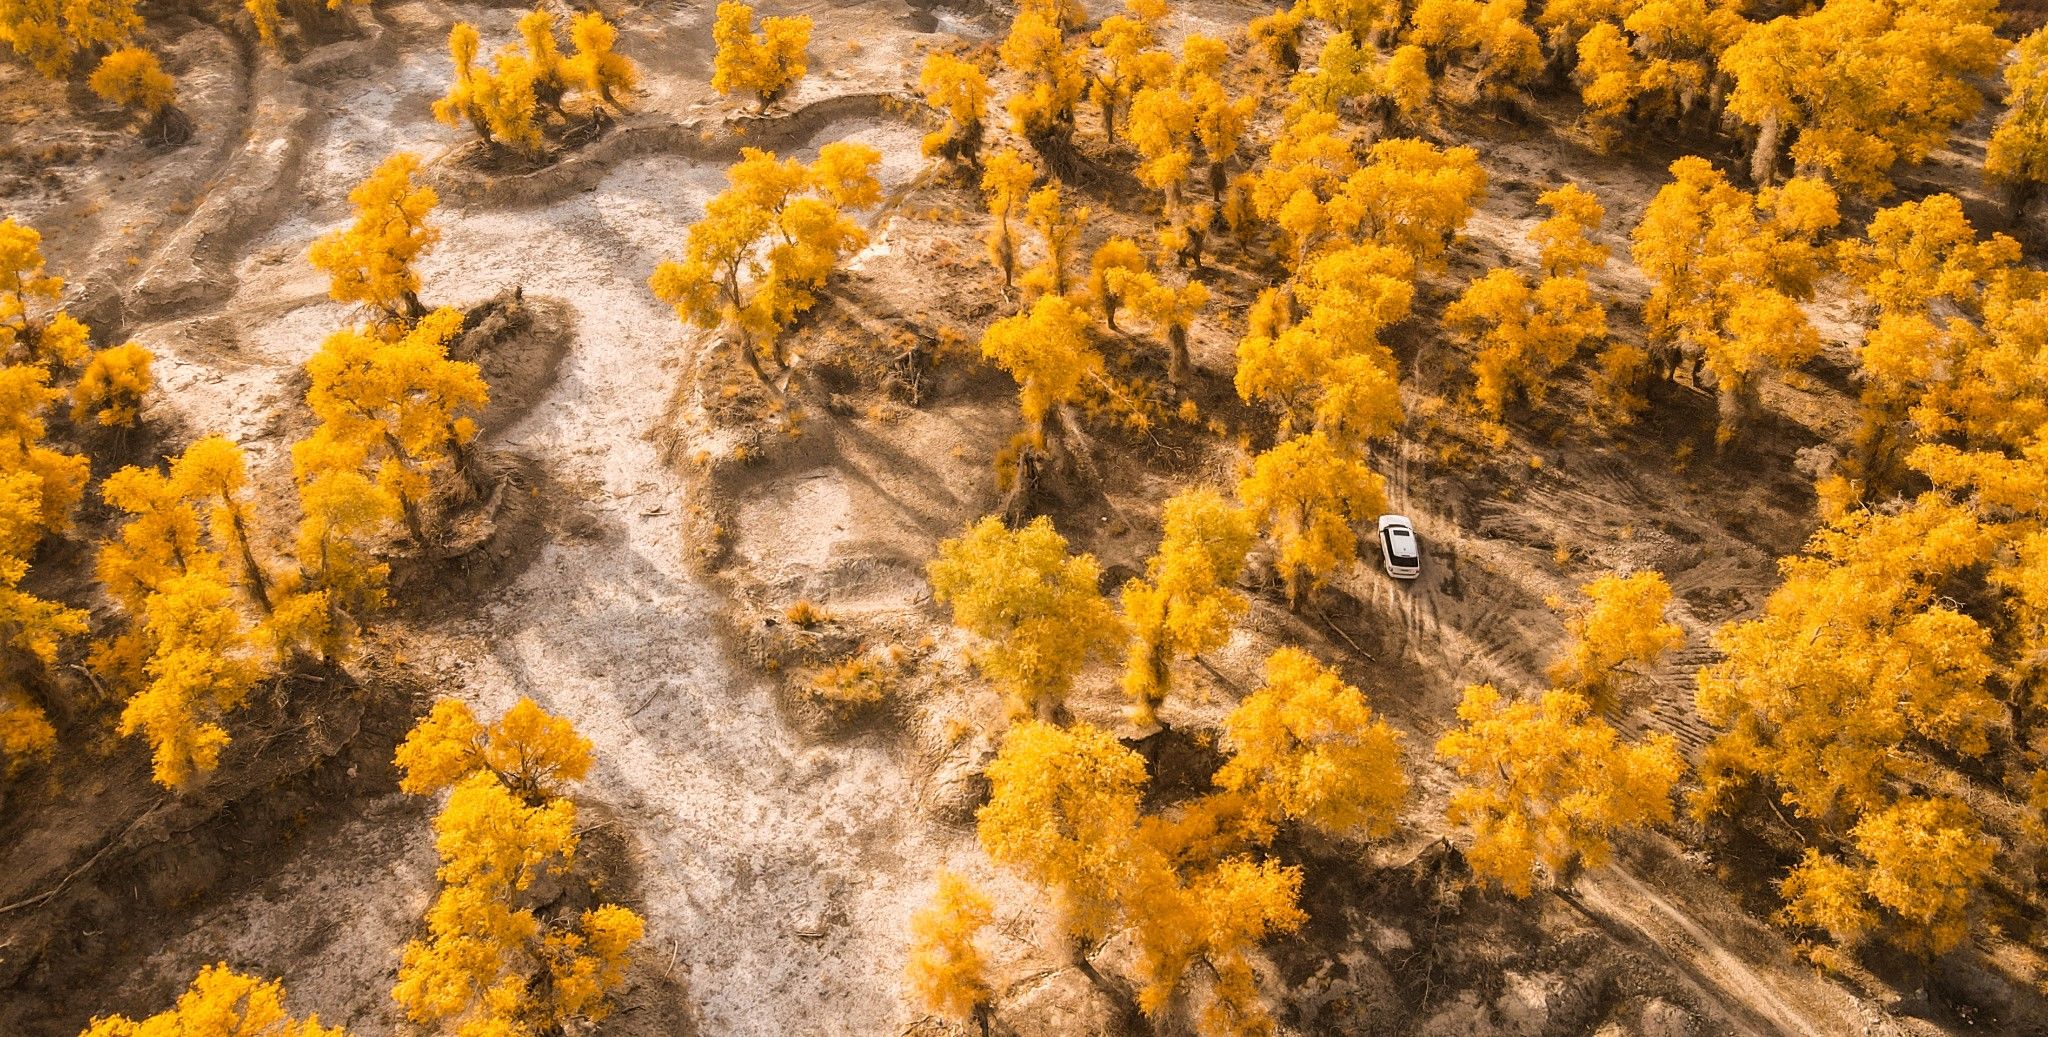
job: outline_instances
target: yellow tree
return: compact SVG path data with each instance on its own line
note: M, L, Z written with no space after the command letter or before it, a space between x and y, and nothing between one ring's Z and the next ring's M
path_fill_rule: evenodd
M1461 725L1438 741L1436 751L1463 781L1453 789L1446 814L1451 823L1469 829L1475 841L1466 856L1476 875L1522 898L1530 895L1539 864L1555 882L1568 885L1581 867L1597 867L1607 859L1615 833L1670 821L1673 815L1670 792L1684 766L1669 735L1653 734L1642 744L1624 744L1610 725L1591 714L1585 698L1567 691L1548 691L1537 701L1507 701L1491 685L1468 686L1458 710Z
M564 73L569 81L588 93L595 94L603 104L621 108L628 107L625 97L636 89L639 78L638 68L631 60L613 51L618 30L598 11L592 10L576 15L571 21L570 34L573 52L565 64Z
M428 313L418 298L420 283L412 263L439 240L440 231L426 221L439 198L432 188L412 182L420 164L417 155L400 151L387 158L371 176L349 193L356 217L350 227L331 231L315 241L309 253L310 262L331 277L330 294L335 301L370 306L394 326L407 327Z
M295 1019L284 1007L285 990L279 981L267 981L232 971L224 962L202 968L172 1008L139 1021L116 1015L95 1017L80 1037L349 1037L343 1028L323 1026L315 1014Z
M479 36L473 25L459 21L450 31L449 43L455 76L448 93L434 103L435 119L453 127L466 121L486 144L510 148L530 158L540 156L546 147L539 122L544 66L512 44L499 49L488 69L477 63ZM560 64L550 25L545 59Z
M1980 240L1954 196L1942 194L1878 211L1861 240L1844 243L1840 251L1841 268L1878 309L1878 318L1859 348L1862 418L1844 476L1860 485L1865 496L1897 486L1905 478L1904 455L1916 441L1933 439L1953 430L1962 407L1956 389L1965 383L2021 387L1995 371L2013 372L2016 355L1979 369L1975 360L2001 351L1992 340L2031 336L2033 303L2019 301L2039 294L2041 277L2019 266L2020 244L2000 233ZM2005 408L2025 425L2024 409Z
M1896 944L1929 957L1947 953L1968 938L1977 892L1991 875L1999 843L1984 832L1978 818L1959 800L1939 797L1908 799L1864 816L1849 834L1854 856L1846 860L1810 848L1780 884L1786 920L1827 931L1836 940L1850 944L1879 931Z
M273 580L258 556L255 542L253 505L249 497L245 457L241 448L223 436L213 435L194 442L170 464L171 491L195 510L195 516L202 519L213 550L232 559L241 571L241 582L255 604L268 617L276 611L271 590Z
M1917 162L1944 144L1953 129L1973 116L1983 103L1974 81L1995 71L2007 45L1994 34L2001 17L1993 0L1829 0L1806 14L1783 16L1748 30L1722 54L1718 65L1734 82L1726 98L1729 113L1756 129L1752 176L1759 183L1772 183L1785 137L1791 135L1790 155L1799 170L1816 172L1858 195L1880 196L1891 191L1889 172L1898 161Z
M428 314L401 337L392 341L347 328L331 334L305 366L310 379L306 403L321 424L301 448L311 457L338 452L355 453L359 469L373 474L378 487L394 501L416 543L423 547L433 543L426 521L437 475L449 472L466 484L474 475L468 448L476 434L475 417L488 403L488 393L477 364L447 358L447 344L461 328L463 316L445 307Z
M58 307L64 283L62 278L47 272L38 231L10 219L0 220L0 350L10 362L19 359L54 372L73 367L83 361L89 349L89 329Z
M2007 89L2006 108L1988 144L1983 168L1986 177L2007 187L2011 218L2016 222L2048 176L2048 28L2031 33L2018 42L2014 60L2003 70Z
M42 538L41 481L29 471L0 471L0 629L7 631L0 643L0 671L8 676L0 688L0 774L11 774L30 760L51 754L58 736L43 705L49 700L46 673L56 662L60 642L87 632L87 614L20 590L19 585L28 572L28 558Z
M84 57L88 64L129 43L144 27L133 0L8 0L0 5L0 42L7 42L15 52L49 79L60 79L70 74L77 58Z
M1104 242L1090 257L1088 287L1090 296L1102 314L1108 331L1117 331L1116 316L1128 300L1135 276L1148 271L1148 264L1143 251L1136 242L1118 234Z
M552 1032L602 1021L611 1010L607 995L623 982L631 948L644 934L644 922L634 911L605 902L579 911L534 886L544 876L570 875L579 843L575 806L566 789L588 769L589 745L570 726L523 699L502 719L484 730L466 708L443 700L400 747L396 763L402 771L401 787L415 795L450 790L435 824L441 890L425 916L427 935L406 945L392 993L412 1022L479 1034ZM521 773L531 778L524 794L508 786L500 776Z
M1569 183L1540 195L1537 202L1553 214L1533 228L1526 237L1539 248L1539 266L1545 277L1578 277L1603 266L1610 255L1608 248L1590 240L1589 234L1602 226L1606 212L1595 194Z
M1780 560L1784 579L1756 618L1722 628L1714 640L1725 658L1699 672L1697 702L1701 715L1721 730L1701 761L1702 811L1732 810L1757 782L1801 817L1832 825L1888 803L1893 781L1913 777L1919 766L1901 749L1911 739L1967 756L1982 754L2004 710L1985 685L1995 669L1990 632L1943 594L1945 578L1987 560L1996 542L1970 512L1930 493L1894 514L1849 511L1815 534L1804 555Z
M251 628L234 604L232 593L215 566L200 566L163 580L148 594L138 619L143 652L141 680L121 713L118 730L123 736L142 734L153 748L153 778L160 784L179 791L218 767L220 755L230 740L223 723L227 714L240 706L264 672ZM125 509L132 502L118 495L110 479L109 501Z
M1027 7L1018 13L998 53L1004 67L1021 76L1020 87L1004 103L1014 132L1058 166L1071 146L1076 106L1088 84L1083 59L1085 47L1067 47L1062 26L1046 13Z
M592 742L578 734L567 720L548 714L529 698L523 697L489 726L481 723L467 704L452 698L440 698L399 747L394 762L404 773L401 790L414 795L430 795L452 786L471 774L485 772L532 806L567 796L572 785L587 777L591 761Z
M1281 648L1266 659L1264 685L1240 702L1225 720L1226 743L1232 755L1214 777L1218 787L1245 797L1265 824L1295 821L1336 837L1381 838L1394 829L1410 785L1401 765L1399 736L1387 722L1373 714L1363 693L1300 649Z
M301 579L278 604L273 620L281 642L307 645L330 664L346 654L368 617L384 606L389 565L376 559L387 528L400 519L400 503L366 470L367 450L361 442L316 435L293 445L293 468L302 518L294 538Z
M872 175L880 153L864 145L841 141L825 145L810 167L756 148L743 148L741 161L727 170L729 188L706 204L705 217L691 227L683 260L662 262L649 280L650 289L687 324L729 332L742 360L765 382L762 359L785 365L780 332L809 307L841 262L866 243L866 234L845 212L879 203L880 187Z
M1332 573L1356 560L1356 539L1352 526L1385 510L1384 481L1361 460L1334 444L1325 432L1318 431L1284 441L1253 459L1251 472L1240 482L1237 496L1274 543L1275 566L1284 581L1290 606L1298 606L1305 586L1318 585Z
M1169 12L1165 0L1125 0L1124 12L1105 18L1090 39L1102 58L1101 66L1088 82L1088 98L1099 108L1105 137L1111 144L1115 144L1119 114L1126 111L1133 94L1164 79L1172 65L1171 55L1158 48L1157 27Z
M62 391L49 387L50 374L44 368L28 364L10 364L0 368L0 474L23 474L35 480L35 501L39 512L36 530L42 534L60 534L69 528L72 511L82 496L90 472L86 456L65 454L44 444L46 425L43 415L50 405L63 396Z
M531 67L532 87L539 105L558 112L569 87L566 64L560 53L557 35L557 16L551 11L537 5L535 9L520 17L517 27L526 57Z
M1026 271L1023 281L1026 298L1032 298L1044 292L1065 297L1070 289L1069 270L1080 236L1088 221L1091 212L1086 207L1070 210L1063 206L1061 188L1056 184L1050 184L1032 193L1026 201L1024 212L1025 220L1039 235L1043 251L1042 260Z
M1184 391L1191 381L1193 368L1188 339L1189 328L1210 301L1210 293L1206 285L1198 281L1186 281L1177 288L1163 282L1149 271L1113 270L1106 279L1124 299L1161 334L1168 353L1168 381Z
M979 669L1005 691L1014 714L1047 717L1062 703L1074 679L1090 657L1116 643L1122 633L1118 619L1098 589L1100 569L1092 555L1069 556L1066 541L1043 516L1014 532L991 516L969 527L960 538L942 542L927 571L935 599L951 607L954 624L981 639L973 657Z
M1618 707L1629 684L1685 643L1682 629L1664 618L1672 594L1662 575L1654 570L1626 575L1608 574L1580 587L1582 601L1555 606L1566 612L1567 646L1562 656L1549 668L1548 675L1554 687L1581 695L1596 714L1604 714Z
M1250 41L1261 50L1279 73L1292 73L1300 67L1300 47L1304 24L1310 14L1305 5L1297 3L1288 7L1275 9L1269 14L1252 19L1247 25L1246 32Z
M1653 285L1643 311L1653 347L1663 351L1665 369L1674 371L1681 356L1711 373L1722 410L1717 442L1729 441L1756 407L1762 380L1771 372L1798 367L1820 351L1821 341L1797 304L1810 296L1824 257L1814 239L1838 221L1835 195L1824 183L1799 177L1752 195L1733 187L1703 159L1688 156L1671 164L1674 181L1661 189L1634 230L1632 256Z
M155 384L152 372L153 353L133 342L95 352L72 389L71 419L76 425L90 421L102 427L128 428L138 424L143 401Z
M1716 67L1721 54L1753 25L1744 16L1744 5L1734 0L1583 0L1546 6L1538 20L1560 48L1553 56L1576 61L1573 72L1586 108L1586 126L1596 146L1605 148L1619 136L1624 123L1639 125L1654 119L1677 123L1696 116L1711 124L1720 118L1723 79Z
M89 80L89 88L102 99L144 116L141 130L148 139L173 144L183 143L191 137L191 122L176 106L176 85L172 77L163 72L155 54L145 48L130 46L115 51L103 58Z
M1071 423L1070 406L1079 396L1085 381L1102 373L1103 361L1090 339L1091 319L1085 310L1061 294L1042 294L1028 311L993 322L983 334L980 344L982 355L1007 371L1019 384L1019 406L1025 423L1021 441L1030 448L1058 450L1063 437L1048 435L1048 429L1064 429ZM1059 423L1049 427L1047 417L1056 417Z
M1329 251L1310 262L1290 289L1276 290L1260 308L1239 347L1234 387L1246 402L1269 402L1278 409L1282 436L1321 430L1349 449L1392 434L1402 419L1397 365L1392 353L1380 339L1380 331L1408 316L1414 294L1414 260L1407 252L1383 245L1362 244ZM1301 306L1307 309L1296 321L1293 312Z
M936 157L970 170L978 169L991 89L980 65L941 51L928 53L921 71L918 86L925 105L944 118L944 125L924 136L921 147L925 157Z
M718 6L712 34L716 47L712 85L721 95L743 90L754 92L759 112L776 102L807 73L806 54L813 25L810 16L762 18L758 34L754 28L754 9L736 0L724 0Z
M979 184L987 198L988 210L993 220L986 239L989 259L1002 273L1005 292L1013 285L1017 262L1018 240L1010 220L1018 215L1037 178L1037 169L1014 149L1007 148L990 156Z
M1495 422L1502 420L1511 399L1520 396L1539 406L1546 395L1552 374L1572 361L1586 345L1604 337L1607 331L1604 308L1593 298L1590 283L1578 277L1548 277L1532 289L1521 273L1498 267L1472 284L1444 313L1443 323L1477 348L1471 368L1476 380L1474 395L1486 415Z
M1405 42L1423 50L1437 70L1469 54L1476 59L1474 82L1479 97L1497 103L1515 100L1545 67L1539 38L1524 19L1526 6L1523 0L1421 0L1414 8Z
M118 539L102 545L96 567L102 584L129 619L127 631L94 648L94 667L132 694L122 720L122 733L144 732L156 751L158 782L177 788L215 767L228 738L222 722L267 670L258 648L267 640L276 645L271 581L256 555L241 451L226 439L214 435L198 441L171 462L168 473L130 467L109 476L101 491L109 504L127 515ZM253 625L244 618L227 572L230 557L241 571L240 582L265 622Z
M1055 896L1064 928L1080 941L1099 940L1110 933L1122 902L1146 872L1136 841L1142 791L1147 779L1143 760L1109 734L1084 723L1063 729L1035 719L1013 725L985 772L990 785L989 801L978 811L978 840L993 862L1017 871Z
M937 887L931 902L914 913L911 919L911 954L904 975L918 1001L929 1011L960 1023L974 1022L983 1033L987 1032L986 1012L992 995L986 976L987 964L975 942L976 935L993 921L993 905L988 896L959 874L942 868L937 877Z
M1212 489L1196 488L1179 493L1164 504L1162 542L1147 564L1146 576L1126 582L1120 593L1124 622L1131 634L1123 683L1136 726L1149 727L1156 723L1156 710L1171 689L1175 662L1221 646L1228 638L1235 620L1247 607L1244 597L1234 589L1255 536L1249 517Z

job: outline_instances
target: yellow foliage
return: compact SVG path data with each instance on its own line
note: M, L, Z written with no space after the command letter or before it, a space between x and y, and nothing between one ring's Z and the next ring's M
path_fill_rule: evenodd
M1032 193L1026 201L1024 212L1026 222L1038 233L1044 248L1043 260L1025 272L1024 285L1027 299L1042 293L1066 296L1070 287L1068 270L1079 238L1089 219L1090 211L1085 207L1069 210L1062 206L1062 193L1058 184L1050 184Z
M5 759L5 773L11 773L30 759L50 756L55 744L56 733L43 710L19 691L0 691L0 759Z
M406 944L392 994L415 1024L445 1024L458 1034L485 1035L552 1032L601 1020L611 1011L606 996L624 980L630 948L644 935L644 920L624 907L604 903L570 918L536 895L539 878L568 873L577 851L576 809L566 789L589 769L589 742L524 698L486 731L460 702L444 698L401 745L396 763L405 773L402 788L417 795L450 788L447 802L435 821L442 888L426 914L426 936Z
M1121 899L1128 895L1143 872L1132 851L1146 773L1143 760L1109 734L1084 723L1065 729L1035 720L1013 725L985 772L991 788L989 802L978 811L978 834L982 847L997 864L1015 869L1059 899L1064 927L1079 937L1100 938L1110 932Z
M1666 654L1684 646L1684 631L1663 617L1672 595L1662 575L1653 570L1625 576L1610 573L1579 588L1584 601L1568 607L1566 625L1569 641L1563 655L1549 668L1548 675L1554 687L1583 696L1596 714L1604 714L1618 707L1628 679L1656 666Z
M813 25L810 16L762 18L758 34L754 29L754 9L736 0L723 0L718 7L712 33L716 48L712 85L721 95L743 90L754 92L759 110L765 110L806 75L806 53Z
M1806 818L1823 818L1876 809L1889 799L1888 779L1914 773L1915 764L1899 750L1912 737L1967 755L1983 753L2003 710L1985 687L1992 670L1990 633L1940 594L1944 578L1988 557L1994 543L1973 515L1929 493L1895 514L1850 511L1814 535L1806 555L1781 560L1784 579L1757 618L1722 628L1714 640L1726 657L1698 674L1698 706L1702 716L1722 730L1702 762L1703 808L1714 809L1752 777L1767 779L1771 792Z
M1850 833L1856 859L1847 861L1811 850L1781 884L1787 920L1827 930L1838 942L1853 943L1881 926L1898 945L1930 957L1951 951L1968 936L1975 894L1990 875L1998 847L1997 841L1984 833L1975 815L1960 801L1944 798L1912 798L1864 816Z
M1268 822L1297 821L1336 837L1379 838L1393 831L1410 785L1400 763L1399 734L1371 712L1364 694L1299 649L1281 648L1266 659L1264 685L1240 702L1225 720L1226 740L1232 755L1215 776L1217 786L1245 796Z
M655 296L675 309L679 320L708 330L722 328L734 334L741 358L758 373L761 357L784 363L779 337L781 330L815 303L815 292L827 282L840 263L867 243L866 233L842 210L876 204L881 191L872 174L880 153L864 145L841 140L824 146L810 167L759 149L742 148L740 162L727 169L728 189L707 203L704 218L692 225L683 261L662 261L648 282Z
M976 1018L993 995L985 976L988 965L974 942L976 934L993 920L993 905L989 898L962 876L942 868L937 877L937 888L931 902L911 915L911 955L904 978L925 1009L963 1024Z
M1537 202L1553 214L1530 231L1528 239L1539 247L1539 266L1546 277L1576 277L1603 266L1609 255L1608 248L1589 241L1588 234L1600 228L1606 212L1595 194L1569 183L1540 195Z
M1012 286L1017 258L1017 239L1010 225L1011 217L1017 214L1037 177L1037 170L1020 153L1007 148L992 155L985 166L980 185L987 198L989 212L994 219L986 240L989 260L1003 273L1005 289Z
M502 785L535 805L567 794L569 785L586 777L591 761L591 742L577 734L567 721L544 712L529 698L524 697L489 727L480 724L466 704L453 698L440 698L396 751L395 764L402 770L401 790L416 795L433 794L473 774L486 771Z
M75 57L101 54L124 48L144 27L133 0L5 0L0 3L0 39L47 78L60 79L70 74Z
M411 535L422 547L431 542L425 518L435 476L445 471L467 478L470 444L477 432L474 418L488 403L488 392L477 364L447 359L447 345L464 323L460 312L443 307L428 314L401 336L391 340L348 327L330 335L305 366L310 379L306 403L320 424L309 438L294 446L294 463L302 483L315 478L325 467L348 465L373 476L378 490L394 502Z
M1379 339L1379 331L1407 316L1414 296L1414 260L1403 251L1369 243L1328 252L1307 265L1292 292L1292 302L1283 290L1262 298L1239 345L1235 388L1247 402L1270 401L1280 409L1282 435L1314 430L1326 432L1344 446L1357 448L1366 440L1389 437L1402 421L1398 372L1393 354ZM1308 307L1298 323L1291 323L1295 303Z
M38 515L34 527L38 534L61 534L70 527L71 514L81 497L89 475L86 456L63 454L42 444L47 425L41 415L64 393L49 386L50 374L45 368L28 364L10 364L0 368L0 475L24 474L34 479ZM26 559L28 553L25 549L19 557Z
M1088 97L1100 108L1105 136L1115 143L1119 113L1125 110L1136 92L1162 82L1170 72L1171 56L1157 48L1157 26L1169 11L1165 0L1125 0L1125 12L1105 18L1089 38L1104 60L1088 84Z
M999 51L1003 66L1021 76L1020 88L1005 101L1013 132L1037 144L1066 140L1072 133L1075 107L1086 88L1088 79L1083 61L1085 46L1067 47L1060 23L1045 13L1026 7L1017 14Z
M1551 375L1575 359L1582 348L1606 336L1605 310L1594 300L1590 284L1579 277L1548 277L1532 290L1520 273L1498 267L1472 284L1444 313L1443 324L1477 346L1471 369L1476 379L1474 394L1485 414L1494 421L1502 421L1511 398L1521 396L1538 406L1546 396Z
M980 344L982 355L1010 373L1019 384L1019 404L1026 426L1026 434L1033 445L1044 443L1047 415L1078 400L1085 381L1101 374L1103 361L1090 339L1089 330L1092 321L1085 310L1060 294L1041 294L1029 311L994 321L983 334Z
M1770 182L1783 133L1795 131L1790 154L1800 170L1816 170L1846 189L1871 198L1890 193L1889 171L1898 161L1917 162L1944 144L1953 129L1976 114L1983 100L1972 80L1995 71L2007 45L1994 34L2000 19L1994 0L1828 0L1815 9L1750 28L1721 55L1718 66L1734 83L1726 98L1729 113L1759 130L1753 177Z
M1353 524L1371 518L1385 509L1384 481L1359 458L1333 444L1325 433L1318 431L1283 442L1255 458L1251 473L1239 483L1238 497L1273 542L1276 553L1275 566L1286 583L1290 602L1299 602L1304 580L1319 585L1327 576L1357 559Z
M1235 620L1248 606L1235 587L1255 535L1249 517L1213 490L1195 487L1170 498L1163 507L1163 535L1159 549L1148 562L1145 577L1127 581L1120 592L1124 622L1132 633L1122 685L1132 704L1133 722L1142 727L1155 723L1155 711L1170 690L1174 662L1221 646L1228 639Z
M928 157L938 156L972 169L977 166L992 91L980 66L944 52L934 51L926 56L917 86L926 105L945 117L945 125L922 138L922 153Z
M17 358L55 373L78 365L89 351L88 328L56 307L64 284L63 279L47 272L40 246L41 237L35 230L10 219L0 220L0 350L10 361Z
M2007 88L2006 109L1988 143L1984 165L1984 175L1995 180L2030 185L2048 181L2048 103L2048 29L2039 29L2020 40L2015 50L2015 59L2005 66L2004 77Z
M1299 67L1301 35L1308 12L1304 5L1297 4L1286 8L1277 8L1269 14L1252 19L1246 27L1247 36L1279 71L1292 72Z
M162 71L156 55L147 49L130 46L113 52L104 57L89 79L89 86L96 95L109 102L151 116L175 104L176 90L174 79Z
M1735 433L1757 401L1760 381L1771 372L1798 367L1820 351L1821 342L1797 305L1810 296L1825 259L1814 238L1838 222L1835 194L1821 182L1799 178L1752 195L1733 187L1706 160L1689 156L1671 164L1674 181L1659 191L1633 233L1633 257L1653 285L1643 311L1653 344L1703 356L1723 405L1717 438L1724 442Z
M147 656L142 668L143 680L122 711L118 732L125 736L141 733L151 745L154 761L153 777L160 785L179 790L215 768L230 736L222 725L225 715L239 706L264 673L251 629L233 603L231 591L216 572L199 569L170 576L150 590L138 617L141 641Z
M943 542L927 570L935 599L951 606L954 624L982 639L974 658L980 670L1005 690L1015 714L1044 713L1064 699L1075 677L1090 656L1114 643L1121 633L1117 617L1098 590L1099 568L1092 555L1069 556L1065 540L1043 516L1014 533L990 516L971 526L962 537Z
M631 60L613 51L617 30L599 11L591 10L576 15L571 21L570 34L573 51L564 68L565 77L585 91L596 94L602 103L622 108L628 107L625 97L636 89L639 78L638 68Z
M1655 734L1642 744L1624 744L1610 725L1591 714L1585 698L1566 691L1547 691L1538 702L1506 701L1491 685L1469 686L1457 711L1462 725L1439 740L1436 754L1450 763L1463 782L1451 791L1447 820L1470 830L1475 842L1466 855L1476 875L1520 897L1529 896L1539 863L1556 882L1567 883L1580 866L1598 867L1608 857L1614 833L1671 820L1670 791L1684 766L1669 735Z
M283 1008L284 990L279 981L265 981L233 971L224 963L203 967L172 1008L137 1022L122 1016L95 1017L80 1037L349 1037L343 1028L322 1026L314 1014L296 1020Z
M133 342L96 352L72 389L71 419L75 423L83 423L89 418L97 424L106 427L131 427L138 423L143 400L154 386L152 371L153 353Z
M420 283L412 263L439 240L439 229L428 224L427 217L439 200L432 188L412 183L420 164L417 155L400 151L387 158L370 177L350 192L349 199L355 210L355 220L349 228L333 230L315 241L308 255L312 264L331 276L330 295L337 302L362 304L374 308L387 321L404 327L427 313L418 296Z

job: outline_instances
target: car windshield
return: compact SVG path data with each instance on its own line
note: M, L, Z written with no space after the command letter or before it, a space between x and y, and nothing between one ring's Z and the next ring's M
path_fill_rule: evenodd
M1416 544L1412 533L1406 529L1395 528L1389 530L1387 534L1389 553L1396 561L1407 562L1417 559Z

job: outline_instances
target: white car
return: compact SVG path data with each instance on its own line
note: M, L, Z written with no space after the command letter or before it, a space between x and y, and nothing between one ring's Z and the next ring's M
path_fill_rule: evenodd
M1403 515L1382 515L1377 521L1385 571L1393 578L1408 580L1419 576L1421 556L1419 544L1409 519Z

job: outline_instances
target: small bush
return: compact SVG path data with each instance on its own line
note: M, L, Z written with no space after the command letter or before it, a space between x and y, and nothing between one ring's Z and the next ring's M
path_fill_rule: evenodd
M893 648L877 653L863 653L821 670L812 679L811 690L819 698L840 705L868 705L881 701L893 687L900 664L900 652Z
M827 610L808 599L800 599L786 609L784 615L788 622L802 629L809 630L831 621L833 617Z

